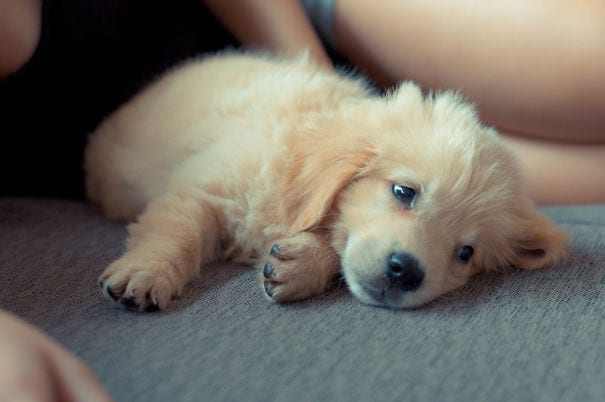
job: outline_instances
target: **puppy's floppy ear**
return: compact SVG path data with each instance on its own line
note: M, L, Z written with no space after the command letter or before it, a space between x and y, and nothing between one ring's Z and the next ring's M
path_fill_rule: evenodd
M512 259L513 265L519 268L532 270L552 266L562 262L566 257L566 251L565 247L567 239L567 233L562 229L556 226L549 220L538 212L528 200L522 208L522 212L518 234L512 245L515 254Z
M373 158L376 152L370 144L358 138L347 138L343 135L326 133L320 138L307 138L302 144L291 150L292 158L287 170L286 178L281 187L280 194L282 205L282 212L290 227L290 231L294 233L306 230L319 223L332 206L337 195L350 181L362 175L367 169L369 161Z

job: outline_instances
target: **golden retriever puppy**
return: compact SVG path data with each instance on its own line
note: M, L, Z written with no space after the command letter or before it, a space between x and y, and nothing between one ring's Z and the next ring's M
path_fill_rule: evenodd
M105 295L136 311L162 309L209 263L225 260L258 266L265 294L273 301L284 302L306 298L324 291L341 271L352 293L363 302L394 308L415 307L464 284L477 272L513 266L532 269L553 265L564 259L564 232L538 213L524 194L520 167L494 131L481 124L473 107L451 92L425 97L417 86L407 82L385 96L376 95L362 79L321 69L305 58L288 59L256 54L226 53L188 62L172 70L110 116L92 134L86 152L87 192L111 218L131 220L126 254L109 266L99 279Z

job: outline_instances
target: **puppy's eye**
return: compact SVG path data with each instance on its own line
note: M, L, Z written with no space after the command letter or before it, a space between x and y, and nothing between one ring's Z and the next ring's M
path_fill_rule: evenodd
M461 261L465 263L467 263L471 258L474 252L474 250L472 246L466 245L465 246L458 248L455 253L457 258Z
M395 184L392 187L392 191L395 197L408 206L412 207L414 202L416 198L416 191L412 188L401 185Z

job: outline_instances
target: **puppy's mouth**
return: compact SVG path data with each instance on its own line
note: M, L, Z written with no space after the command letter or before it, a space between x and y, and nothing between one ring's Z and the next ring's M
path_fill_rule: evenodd
M412 290L409 286L403 286L399 283L389 280L386 275L379 276L374 278L360 278L355 275L344 275L350 290L355 297L366 304L397 309L412 308L420 306L426 302L426 294L423 284L415 285Z
M395 309L412 308L422 304L415 300L416 296L415 291L405 291L398 287L389 285L381 287L376 287L366 283L358 283L357 286L358 287L357 291L353 291L354 295L363 302L367 304L385 307Z
M352 293L364 303L397 309L415 307L422 304L425 274L423 264L413 255L405 251L396 251L389 254L378 267L365 268L355 263L351 264L343 260L343 272Z

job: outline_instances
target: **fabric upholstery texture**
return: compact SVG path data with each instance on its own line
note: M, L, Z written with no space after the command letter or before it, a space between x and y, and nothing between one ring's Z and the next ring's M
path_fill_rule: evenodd
M114 306L102 298L96 279L106 266L124 251L125 224L106 220L97 208L85 202L47 199L0 198L0 307L17 314L49 334L89 364L110 394L118 401L485 401L605 401L605 205L543 208L544 212L571 232L570 257L565 265L542 271L512 271L502 274L491 273L476 278L470 285L424 307L412 310L396 311L364 305L354 299L342 283L329 293L304 302L282 305L269 303L263 296L257 272L247 267L217 266L204 270L181 298L162 313L136 314Z

